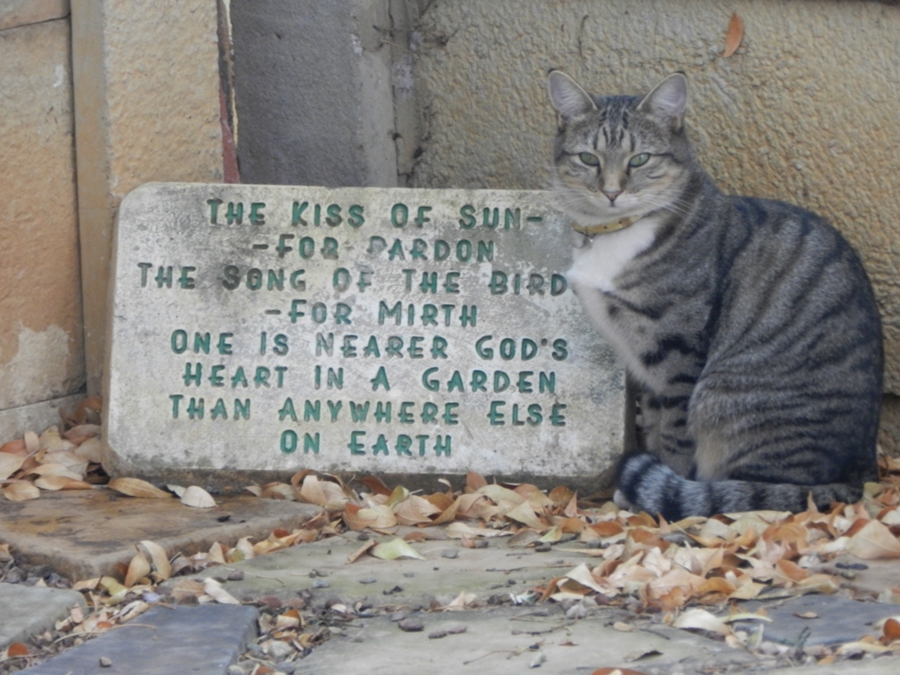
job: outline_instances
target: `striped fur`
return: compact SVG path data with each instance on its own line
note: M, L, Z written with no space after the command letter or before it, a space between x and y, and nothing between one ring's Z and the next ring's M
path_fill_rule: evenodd
M644 97L591 97L563 73L553 72L549 80L550 97L560 120L554 155L558 201L580 229L637 216L637 223L609 234L577 235L569 279L590 318L613 346L640 387L643 451L624 458L618 474L619 501L669 519L755 509L804 510L809 494L820 507L860 499L863 483L877 476L875 446L881 394L882 360L881 326L871 286L858 256L838 231L813 213L781 202L723 195L695 160L682 123L687 100L687 82L682 74L671 75Z

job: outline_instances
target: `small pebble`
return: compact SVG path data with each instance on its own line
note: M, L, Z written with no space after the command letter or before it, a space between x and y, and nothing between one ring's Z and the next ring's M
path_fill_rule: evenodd
M834 565L839 569L846 570L864 570L868 569L868 565L861 563L843 563L839 562Z
M378 580L374 577L369 576L359 580L359 583L364 584L371 584L376 582Z
M14 584L21 583L27 576L23 569L16 567L12 567L7 573L4 578L5 582Z
M108 668L112 666L112 660L109 658L104 656L99 658L99 665L104 668Z
M577 620L582 619L586 617L587 613L586 609L583 604L579 602L580 603L575 604L567 609L565 615L567 619L573 620Z
M366 532L362 531L364 532L360 532L357 536L357 540L360 541L366 541L370 539L370 535Z
M407 572L402 575L407 578L411 578L415 576L415 573L413 572Z
M515 579L509 578L506 583L509 586L516 585L517 583L517 581Z
M398 622L398 627L405 632L418 632L424 630L424 623L420 619L414 618L408 618Z
M318 589L324 588L328 588L329 584L326 580L317 578L312 582L312 587Z
M459 549L445 549L441 551L441 557L449 559L454 559L458 557L459 553Z
M487 539L479 539L474 541L474 548L479 549L489 548L489 543Z
M399 622L408 617L408 612L401 610L395 611L390 617L390 621L395 622Z
M245 575L242 570L232 570L227 577L227 581L240 581L244 579Z
M275 610L279 609L282 605L282 601L277 596L267 595L268 596L263 596L258 599L258 604L269 608Z
M266 653L275 660L280 661L295 653L295 649L290 643L278 640L270 640L265 645Z
M535 552L547 552L551 551L552 547L550 543L546 542L542 542L534 547Z

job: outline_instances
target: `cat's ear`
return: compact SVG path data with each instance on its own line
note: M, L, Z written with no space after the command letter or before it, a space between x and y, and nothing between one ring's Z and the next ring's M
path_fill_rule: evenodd
M560 117L561 121L575 119L597 110L595 103L589 95L570 77L561 71L553 71L549 74L547 83L550 100Z
M683 73L673 73L660 82L639 104L637 109L650 114L667 124L674 132L681 129L688 98L688 88L687 79Z

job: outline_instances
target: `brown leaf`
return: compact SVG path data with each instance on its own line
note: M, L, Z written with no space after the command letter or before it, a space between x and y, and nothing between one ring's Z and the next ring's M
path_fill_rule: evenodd
M18 439L0 445L0 453L7 453L25 456L29 455L26 447L24 439Z
M481 475L475 472L469 471L466 476L466 487L468 491L476 491L488 485L486 479Z
M886 620L883 627L883 634L881 640L883 644L889 644L896 640L900 639L900 620L892 617Z
M349 555L348 554L347 563L353 563L358 559L365 553L378 543L375 539L370 539L364 543L361 547Z
M378 495L390 496L392 492L381 479L375 476L368 476L357 479L357 480L367 486L372 493Z
M852 536L846 546L846 551L862 559L875 559L900 558L900 542L885 525L876 520L871 520L861 529Z
M180 500L182 504L192 507L199 508L211 508L216 506L216 502L208 492L198 486L189 486L185 491Z
M557 486L549 492L548 497L553 503L556 506L563 507L569 504L575 496L575 492L564 486ZM566 515L571 515L567 513Z
M432 524L430 516L440 513L440 509L436 507L425 499L416 495L410 495L405 499L394 507L393 510L397 522L402 525Z
M148 553L152 562L153 566L156 570L157 581L163 581L171 577L171 567L165 550L160 545L148 540L144 540L139 543Z
M124 583L125 587L129 588L133 586L141 579L148 576L151 571L150 563L139 550L132 559L128 567L128 571L126 575Z
M24 434L24 442L26 446L27 452L30 454L35 452L39 449L40 445L40 441L36 433L32 431L26 431Z
M725 40L725 47L723 53L723 57L727 58L734 54L742 42L744 31L744 23L735 11L730 19Z
M25 656L29 654L28 646L23 643L19 642L13 642L8 646L7 651L7 655L10 657L18 657Z
M801 582L809 576L809 572L796 564L786 559L777 560L776 566L780 574L776 573L776 579L782 577L793 582Z
M0 454L0 480L4 480L20 469L26 458L27 457L5 452Z
M109 482L108 487L111 489L126 495L138 498L171 498L173 495L158 488L143 480L134 478L116 478Z
M10 501L23 501L40 498L40 490L30 482L23 481L10 484L3 489L3 493L5 498Z
M51 491L62 490L93 489L92 485L83 481L74 479L68 476L50 475L46 476L41 476L34 481L35 486L42 489Z

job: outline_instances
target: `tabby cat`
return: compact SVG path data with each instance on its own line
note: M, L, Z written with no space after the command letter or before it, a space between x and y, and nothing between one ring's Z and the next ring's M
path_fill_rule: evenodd
M880 322L871 286L859 258L843 237L821 218L796 206L757 198L725 196L696 161L683 124L688 92L684 74L671 74L644 96L592 97L564 73L555 70L548 78L549 94L560 124L553 149L558 203L574 222L574 262L567 275L587 314L625 363L630 376L639 386L644 450L623 457L619 470L616 502L669 519L757 509L805 511L810 493L818 508L860 499L864 482L877 478L876 439L880 407L883 353Z

